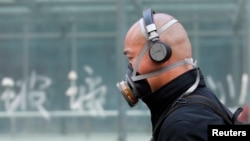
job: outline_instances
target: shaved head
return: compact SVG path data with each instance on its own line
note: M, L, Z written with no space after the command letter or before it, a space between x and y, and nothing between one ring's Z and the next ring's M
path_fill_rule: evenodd
M176 23L170 27L166 30L160 34L160 40L165 43L169 45L172 49L173 53L172 57L177 60L180 59L188 58L192 57L192 51L189 39L187 34L185 30L181 24L180 23ZM146 38L144 34L146 34L140 29L145 27L140 27L139 20L133 24L127 33L125 40L125 47L128 46L139 47L139 49L142 49L145 44L147 39ZM174 18L170 15L162 13L158 13L153 15L154 21L155 24L157 29L161 28L162 26Z

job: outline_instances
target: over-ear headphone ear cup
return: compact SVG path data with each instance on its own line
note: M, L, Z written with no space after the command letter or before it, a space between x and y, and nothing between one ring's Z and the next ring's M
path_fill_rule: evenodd
M158 63L163 62L169 59L172 53L172 51L170 47L166 44L158 40L156 41L151 43L151 46L149 50L149 55L150 57L153 61Z

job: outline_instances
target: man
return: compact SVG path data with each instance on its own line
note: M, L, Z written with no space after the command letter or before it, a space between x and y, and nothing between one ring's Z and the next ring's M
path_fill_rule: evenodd
M200 70L192 59L192 50L190 41L184 27L173 17L167 14L161 13L155 13L150 9L143 10L143 17L131 26L126 35L125 42L124 52L129 62L128 71L126 75L126 80L117 83L117 86L131 107L135 106L140 98L148 107L150 111L153 130L153 141L207 141L207 129L209 124L226 124L222 117L215 113L211 108L196 104L187 104L176 109L166 116L167 113L177 105L186 102L181 100L181 99L190 95L202 95L214 102L221 110L229 111L220 102L210 89L206 87L205 82Z

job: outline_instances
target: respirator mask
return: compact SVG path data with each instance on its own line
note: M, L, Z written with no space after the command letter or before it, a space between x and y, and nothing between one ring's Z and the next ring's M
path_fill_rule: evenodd
M116 85L119 90L129 105L130 107L134 107L138 102L140 98L141 99L146 96L152 93L149 83L147 82L147 78L149 78L160 74L164 72L172 69L179 66L184 65L190 65L195 66L195 63L192 58L189 58L182 60L160 69L149 73L144 74L140 74L134 70L131 64L128 65L128 69L126 74L125 76L125 80L118 82ZM197 78L195 83L191 88L186 91L186 93L190 93L192 91L197 87L199 78L199 74L197 72Z
M126 72L125 80L118 83L117 82L117 87L122 94L125 99L131 107L133 107L138 103L138 99L142 98L142 97L147 95L151 93L151 89L149 84L146 79L139 80L137 81L133 81L132 79L133 71L134 71L132 66L130 63L128 66L127 74ZM137 75L141 75L137 72L136 73Z

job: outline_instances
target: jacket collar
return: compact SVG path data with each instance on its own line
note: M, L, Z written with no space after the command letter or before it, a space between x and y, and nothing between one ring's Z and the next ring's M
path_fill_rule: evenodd
M154 128L154 126L158 120L166 110L169 110L172 104L190 87L195 83L197 73L196 71L197 69L193 69L185 73L173 80L169 83L165 85L155 92L147 96L142 99L143 101L148 107L150 111L151 115L151 121ZM198 87L202 87L205 86L205 82L203 76L200 72L200 81ZM200 70L198 69L199 72Z

